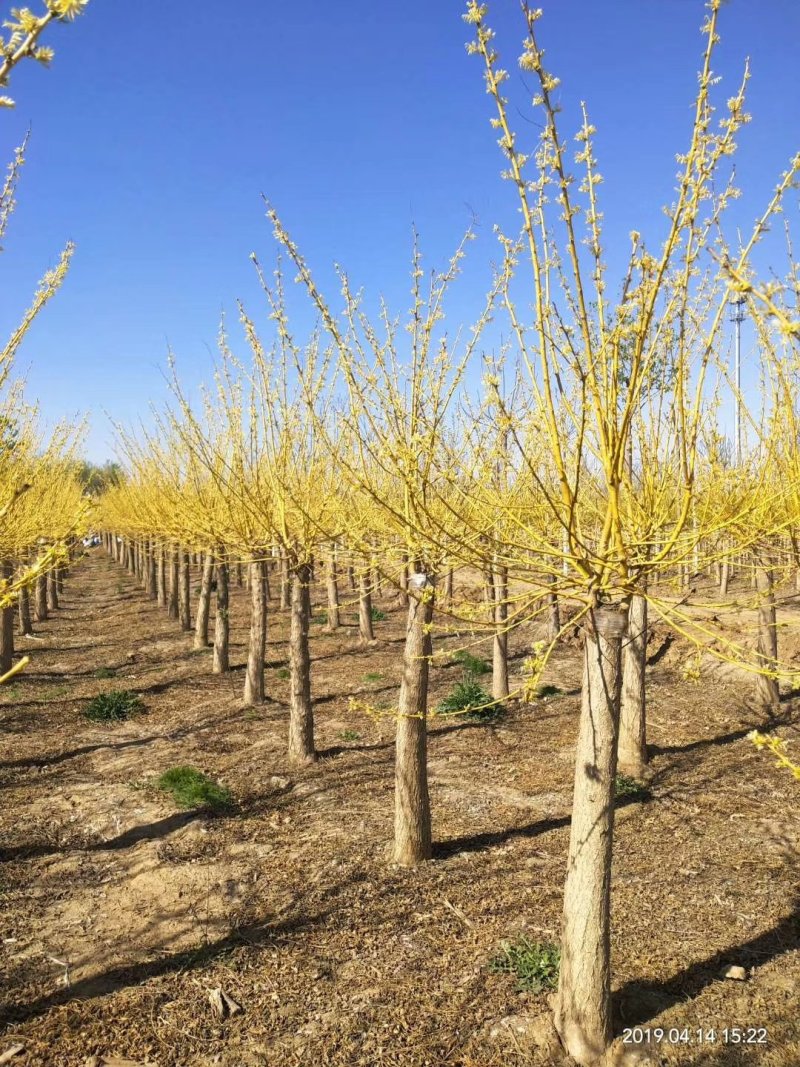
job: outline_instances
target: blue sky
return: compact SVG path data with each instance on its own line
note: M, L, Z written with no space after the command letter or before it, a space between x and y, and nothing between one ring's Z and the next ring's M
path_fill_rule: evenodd
M166 394L163 371L168 343L187 382L208 378L221 310L233 317L238 296L263 324L267 320L248 256L254 249L268 266L275 251L260 194L272 200L332 301L338 293L331 265L341 262L355 284L385 295L399 312L408 305L410 233L418 227L427 265L443 266L474 211L481 225L465 274L449 305L453 326L474 319L490 277L493 222L515 227L514 191L498 177L501 165L478 61L466 55L462 3L434 0L272 3L244 0L234 8L202 0L92 0L83 18L49 35L57 54L52 70L19 67L10 83L17 110L0 115L4 159L31 124L33 138L0 266L0 332L9 332L37 283L69 237L78 246L69 278L29 334L17 360L47 419L89 411L93 423L86 454L99 461L113 454L106 412L129 423ZM702 3L693 0L541 0L546 64L560 78L565 132L577 129L579 100L586 100L597 134L609 261L618 270L631 228L642 231L654 247L664 228L661 206L672 197L676 153L686 146L701 49ZM745 194L732 219L746 231L800 142L800 5L794 0L732 0L723 7L716 72L722 76L720 103L734 93L747 54L752 66L748 108L754 119L744 132L736 169ZM523 27L517 3L495 0L489 10L504 64L510 71L519 136L536 137L525 84L516 69ZM778 243L761 250L761 265L784 269ZM305 302L295 293L292 303L305 323Z

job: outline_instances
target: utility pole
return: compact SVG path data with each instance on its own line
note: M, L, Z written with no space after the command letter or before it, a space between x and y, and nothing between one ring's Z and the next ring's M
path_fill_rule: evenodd
M742 464L741 413L741 325L744 319L744 305L747 301L743 295L731 301L731 308L732 312L731 319L735 326L734 383L735 387L734 404L734 428L735 460L737 467Z

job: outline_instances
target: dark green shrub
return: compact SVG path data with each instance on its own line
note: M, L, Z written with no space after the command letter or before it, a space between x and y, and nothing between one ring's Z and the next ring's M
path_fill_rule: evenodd
M473 721L489 722L498 720L505 715L505 708L502 704L494 703L489 695L474 677L467 676L464 680L456 685L449 695L442 700L437 708L437 713L441 715L454 715L461 719Z
M615 780L615 796L618 798L630 797L636 799L647 799L651 795L650 790L646 784L636 779L621 774L617 774Z
M371 612L371 618L373 622L378 622L385 621L387 617L386 613L376 607L372 607Z
M124 690L112 690L107 693L101 694L94 698L84 710L84 715L92 721L109 723L125 721L135 714L143 713L145 708L137 694Z

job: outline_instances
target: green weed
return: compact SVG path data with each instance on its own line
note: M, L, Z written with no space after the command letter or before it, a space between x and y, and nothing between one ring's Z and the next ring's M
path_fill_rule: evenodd
M490 961L489 970L498 973L510 973L517 977L517 990L521 992L538 992L555 988L557 983L560 963L560 948L555 944L534 942L524 935L520 935L514 942L502 942L500 953Z
M223 811L232 808L232 797L230 791L191 766L177 766L162 774L156 784L158 789L170 793L178 806L185 809L204 808L214 811Z
M462 682L458 683L447 697L438 704L437 713L441 715L455 715L464 720L486 722L496 721L505 715L505 707L501 704L492 702L492 699L475 678L468 675Z
M84 710L84 716L94 722L109 723L128 720L132 715L144 712L145 708L137 694L126 690L113 690L107 693L100 694L91 701Z

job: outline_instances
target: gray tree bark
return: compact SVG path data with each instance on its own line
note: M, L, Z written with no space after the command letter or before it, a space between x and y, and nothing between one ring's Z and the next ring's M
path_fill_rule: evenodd
M362 642L374 641L374 630L372 616L372 604L371 591L368 573L363 570L359 575L359 635Z
M45 621L48 617L47 584L47 577L45 573L41 573L37 576L35 590L35 616L37 621Z
M327 610L328 621L326 629L330 632L336 632L340 626L340 611L336 549L335 545L330 548L327 556L325 572L326 576Z
M205 552L203 559L203 566L200 591L198 598L197 613L195 626L194 649L207 649L209 642L209 622L211 591L214 568L213 556L211 552Z
M758 596L758 636L757 655L760 667L766 670L774 670L777 664L778 652L776 608L775 604L773 574L768 559L758 558L756 569L756 576ZM756 684L757 700L764 708L777 709L780 702L779 682L776 678L758 674Z
M179 618L179 608L180 594L179 587L180 581L179 550L177 545L171 545L170 550L168 576L169 580L168 593L168 614L170 618Z
M435 577L422 573L409 575L409 600L396 738L395 785L394 862L406 866L412 866L430 859L432 852L431 816L427 770L427 709L429 666L432 653L432 641L430 631L434 607Z
M581 1067L595 1065L612 1040L610 944L610 896L616 764L621 682L621 647L627 616L611 606L594 609L585 636L582 702L576 757L572 821L564 900L561 963L554 1022L567 1051Z
M288 754L291 761L297 763L306 763L315 760L313 708L311 698L309 628L311 611L310 596L311 567L307 564L300 564L291 571L290 664L290 713Z
M10 670L13 664L14 646L14 606L11 604L0 610L0 674L4 674ZM5 560L0 567L0 572L6 581L10 581L13 577L14 568L12 562Z
M508 677L508 631L507 627L508 609L508 572L506 567L495 565L493 570L494 616L495 630L493 642L493 660L492 695L494 700L502 700L508 697L509 692Z
M635 778L641 777L648 762L646 742L646 654L648 617L647 602L644 596L637 594L631 598L628 615L628 633L623 646L622 661L622 684L618 765L622 772Z
M190 570L190 561L189 552L180 549L179 599L179 614L182 630L187 631L192 630L190 602L191 604L190 581L191 577Z
M265 564L257 553L249 565L250 569L250 581L251 609L249 643L244 692L244 703L249 706L262 705L265 699L264 668L267 634L267 604L265 580L266 576Z
M229 659L229 570L224 547L220 546L217 555L216 573L217 577L215 631L212 670L213 673L226 673L230 670Z

